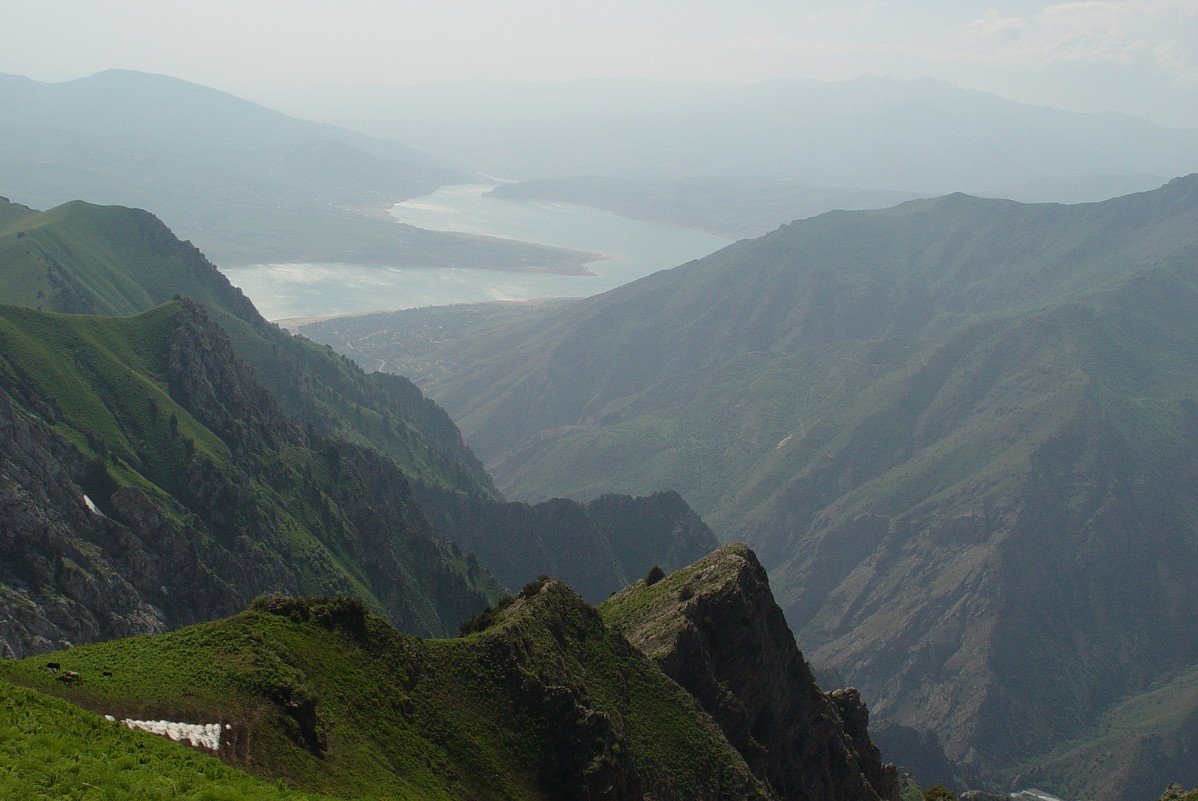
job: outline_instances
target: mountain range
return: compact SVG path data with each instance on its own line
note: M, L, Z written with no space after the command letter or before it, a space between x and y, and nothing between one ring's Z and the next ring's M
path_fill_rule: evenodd
M403 365L461 420L496 482L443 409L400 375L367 374L336 352L268 324L199 251L146 211L72 201L43 212L0 198L0 401L0 635L3 708L4 795L102 793L107 797L295 797L362 797L896 799L920 792L873 744L864 699L884 717L882 752L909 754L917 776L1121 801L1193 776L1193 723L1198 717L1192 625L1198 388L1192 380L1198 280L1198 176L1149 192L1085 205L1025 204L955 194L881 210L817 215L597 298L520 307L447 308L332 323L309 332L368 363ZM503 191L589 202L628 214L762 227L800 202L874 205L937 188L976 188L996 175L1034 195L1061 185L1129 186L1191 169L1193 135L1122 118L1010 106L935 83L858 80L845 86L648 87L630 104L626 90L552 122L574 130L573 149L599 135L623 167ZM174 79L117 71L56 86L0 75L5 190L48 206L79 195L156 207L221 259L461 260L502 269L577 264L580 254L397 227L379 207L465 175L415 150L296 120ZM199 744L236 772L126 731L127 727L207 732ZM797 134L773 153L750 134L782 120ZM543 147L538 169L554 170L553 148L528 136L508 156ZM743 190L717 211L703 198ZM907 152L898 166L861 155Z
M45 209L77 199L149 209L219 262L228 266L266 262L311 261L443 266L463 263L498 269L527 269L529 265L576 270L587 258L571 251L490 238L428 231L395 223L386 211L392 203L428 193L445 183L468 182L475 177L430 155L390 141L370 138L347 130L296 119L222 92L166 76L120 70L112 70L64 83L44 83L13 75L0 75L0 173L6 194L25 204Z
M1023 781L1076 797L1124 800L1167 775L1195 784L1184 732L1196 709L1187 679L1198 659L1188 632L1198 608L1189 574L1198 564L1193 497L1198 316L1198 175L1146 192L1088 205L1026 204L956 194L882 210L825 213L590 299L482 314L467 307L335 320L303 330L364 362L386 357L447 408L506 493L527 499L676 488L725 540L745 540L760 554L791 625L817 668L839 671L897 731L932 732L955 764L996 785ZM403 342L405 353L375 350L369 343ZM1136 748L1140 737L1158 737L1170 747ZM1151 712L1166 697L1170 715Z
M773 80L744 85L614 80L529 83L482 81L425 86L308 88L272 97L270 103L295 113L414 144L475 171L513 180L603 178L648 182L703 178L767 178L801 182L807 186L900 191L934 195L958 191L1042 201L1095 200L1150 188L1172 177L1198 170L1198 131L1167 128L1125 115L1076 113L1024 104L930 79L903 80L862 76L849 81Z
M566 500L534 507L504 502L446 414L402 377L364 373L345 358L272 325L196 250L147 212L75 202L44 212L0 201L0 299L19 305L0 307L4 333L0 358L5 430L3 476L7 562L2 570L4 653L19 656L100 639L160 631L236 612L261 592L353 595L406 632L451 634L461 621L503 593L551 567L599 599L657 564L677 568L716 547L712 534L677 495L582 504ZM479 552L510 554L495 578L457 543Z
M864 729L868 715L853 692L822 694L814 684L751 553L741 546L720 551L685 570L678 581L638 582L598 613L559 581L542 577L477 618L455 639L429 640L401 634L354 599L261 597L240 615L167 633L82 646L52 655L0 663L3 751L21 766L0 776L6 794L46 789L69 796L83 766L88 785L114 798L166 798L183 788L187 798L297 797L295 790L343 798L648 799L657 798L899 801L895 766L882 764ZM703 614L684 620L686 629L713 643L749 609L761 614L760 623L739 634L739 644L752 648L758 663L786 676L776 696L745 692L757 675L717 653L688 655L688 664L735 686L734 705L715 711L667 675L673 638L681 585L688 589L681 609ZM172 727L236 771L127 729ZM769 723L752 727L772 748L745 737L734 714L737 708ZM651 656L629 643L623 626L660 644ZM264 795L263 782L274 782L275 795Z

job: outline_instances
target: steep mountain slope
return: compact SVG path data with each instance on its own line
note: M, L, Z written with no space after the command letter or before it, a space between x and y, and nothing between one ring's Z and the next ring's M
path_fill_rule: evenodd
M220 262L241 264L275 261L349 261L360 264L403 262L436 265L467 262L499 269L525 269L529 264L578 266L578 253L520 243L426 231L396 224L384 211L389 204L427 193L444 184L468 181L472 177L431 156L399 144L293 118L221 92L165 76L115 70L68 82L51 84L0 74L0 161L7 193L29 204L47 208L79 197L154 210Z
M483 321L422 353L416 380L451 411L506 490L528 498L676 487L723 537L748 540L770 568L781 606L815 664L835 668L861 689L877 715L919 729L935 729L949 756L1002 780L1093 726L1115 704L1196 663L1188 630L1198 605L1186 572L1198 567L1194 409L1198 408L1198 175L1146 193L1083 206L1034 206L955 195L881 211L830 213L592 299Z
M671 571L688 564L720 546L714 534L677 493L665 492L646 497L606 495L583 504L560 497L534 505L519 503L500 503L485 497L468 495L421 486L418 493L422 506L435 525L466 550L472 553L507 587L516 588L542 574L554 575L574 587L588 602L595 603L635 580L654 564Z
M180 242L162 222L148 212L116 206L103 207L77 201L43 212L0 201L0 302L69 313L124 315L141 312L177 296L190 297L205 306L231 339L241 358L254 368L257 378L273 393L285 411L322 434L332 434L380 449L418 479L472 492L492 492L491 481L462 440L451 420L407 381L397 376L366 375L351 363L306 340L289 335L263 319L248 300L189 242Z
M293 337L262 319L250 302L189 243L180 242L159 220L146 212L74 202L43 213L0 201L0 301L73 313L129 314L177 296L188 296L203 304L290 419L305 426L307 436L332 436L392 458L415 486L421 504L444 534L498 564L505 584L516 588L548 569L577 581L590 598L602 598L657 563L674 569L717 547L714 537L676 495L644 499L615 498L587 509L566 500L537 510L500 501L490 479L445 412L402 376L364 373L346 359L303 338Z
M1023 766L1025 783L1036 786L1051 785L1066 788L1079 797L1129 798L1142 796L1143 788L1176 782L1189 786L1198 786L1198 761L1193 757L1198 751L1198 669L1192 667L1144 692L1134 695L1115 706L1089 731L1042 758Z
M773 797L754 777L720 731L693 700L559 581L539 581L525 588L483 632L452 640L424 640L402 635L352 601L262 599L236 617L157 636L83 646L53 655L62 670L77 673L80 680L66 684L44 669L45 657L0 665L4 677L114 717L221 723L220 759L265 778L282 779L296 788L353 798L636 799L646 798L765 799Z
M895 767L883 764L867 733L868 715L855 689L838 690L826 695L821 692L769 590L765 570L745 545L728 545L696 563L651 583L648 576L599 605L604 620L648 655L703 704L755 772L785 799L898 799L899 787Z
M425 518L401 470L375 451L313 434L287 420L237 357L220 329L192 301L176 301L130 318L101 318L0 307L0 416L4 430L0 467L3 514L3 652L10 658L79 642L158 631L230 613L264 591L355 594L403 629L429 634L447 632L499 592L494 580L437 534Z

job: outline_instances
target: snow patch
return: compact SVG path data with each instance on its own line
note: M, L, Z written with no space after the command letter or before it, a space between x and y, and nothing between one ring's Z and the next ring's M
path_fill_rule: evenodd
M195 724L164 721L146 721L130 719L123 719L122 723L131 729L138 729L169 738L178 742L185 740L195 747L201 747L215 751L219 751L222 729L232 728L218 723L204 724Z
M104 516L103 514L96 504L92 501L88 495L84 494L83 496L83 500L88 509L93 513L99 516Z

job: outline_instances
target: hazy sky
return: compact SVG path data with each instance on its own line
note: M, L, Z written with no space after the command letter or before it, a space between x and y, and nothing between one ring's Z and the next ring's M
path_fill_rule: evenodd
M814 0L610 0L576 3L569 0L423 0L419 2L372 0L37 0L0 0L5 31L0 70L47 81L69 80L113 67L167 74L253 98L254 92L307 85L429 83L467 79L556 80L597 77L633 77L742 83L777 77L843 79L866 73L906 78L926 75L1020 100L1079 110L1122 110L1169 124L1198 126L1198 0L1081 0L1074 2L915 0L851 4Z

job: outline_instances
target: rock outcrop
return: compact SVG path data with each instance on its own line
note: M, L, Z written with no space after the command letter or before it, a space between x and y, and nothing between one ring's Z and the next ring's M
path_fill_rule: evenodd
M405 476L392 461L360 445L322 437L289 421L234 353L226 337L197 303L178 301L131 320L69 319L22 311L0 319L0 601L0 656L18 657L75 644L157 632L233 613L263 592L358 595L402 630L428 635L447 634L500 590L494 580L442 538L423 515ZM103 346L111 327L143 345L136 357ZM54 373L31 361L24 343L32 341L61 368Z
M821 692L770 591L766 573L749 547L734 543L654 583L638 582L599 606L605 620L651 657L701 703L724 730L756 775L766 781L782 798L821 801L856 799L896 801L899 790L895 766L885 765L868 735L868 712L855 689Z
M608 494L585 503L559 498L533 504L500 501L480 495L470 495L417 484L416 489L421 505L435 526L463 548L475 554L503 585L515 590L543 573L563 580L590 603L597 603L636 580L651 566L658 563L668 570L684 567L720 546L714 534L678 493L670 491L639 497Z

